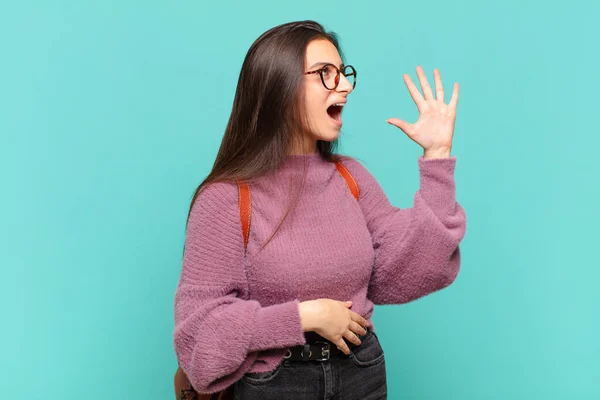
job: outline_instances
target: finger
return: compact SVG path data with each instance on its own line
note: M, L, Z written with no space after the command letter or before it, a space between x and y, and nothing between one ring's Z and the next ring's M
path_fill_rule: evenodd
M416 71L417 69L417 73L421 87L425 100L432 100L434 99L432 91L425 74L423 69L419 66L417 66Z
M351 331L352 331L357 334L362 335L366 335L367 331L363 326L358 323L354 321L352 321L349 327Z
M397 127L406 133L410 134L411 131L412 133L412 125L405 121L400 119L394 118L390 118L385 121L388 122L388 123Z
M345 354L348 355L350 354L350 350L347 344L344 342L343 337L337 341L333 342L337 347L340 350Z
M367 320L359 314L355 312L351 311L351 320L355 321L356 322L365 328L369 326L369 324L368 320Z
M340 301L340 302L343 306L348 307L348 308L352 306L352 301Z
M362 343L361 341L355 333L349 330L343 336L350 342L358 346Z
M459 84L455 82L453 91L449 105L450 107L455 109L457 107L459 92Z
M434 75L436 90L436 99L439 101L444 102L444 91L440 73L438 69L434 69Z
M417 88L408 74L404 74L403 77L408 90L419 111L421 111L421 107L423 102L425 101Z

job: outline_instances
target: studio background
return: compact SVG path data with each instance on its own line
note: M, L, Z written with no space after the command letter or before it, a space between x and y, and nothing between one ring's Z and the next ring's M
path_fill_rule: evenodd
M197 1L3 1L0 7L0 169L1 173L0 296L3 323L1 328L0 397L7 399L172 399L176 361L172 343L174 293L180 270L186 217L192 193L211 168L227 121L241 64L250 45L264 30L291 20L315 19L339 34L347 59L358 70L357 85L344 112L341 152L362 159L396 206L410 207L419 183L417 160L423 149L384 120L393 116L414 122L419 114L401 78L407 72L419 86L414 67L422 65L433 84L433 68L440 68L448 102L454 81L461 85L452 155L456 156L457 199L467 212L467 233L461 245L462 265L458 278L449 288L403 306L376 306L374 321L385 351L390 399L600 399L600 312L598 243L599 209L598 50L600 5L589 1L558 2L510 0L491 2L430 0L426 2L374 1L219 2Z

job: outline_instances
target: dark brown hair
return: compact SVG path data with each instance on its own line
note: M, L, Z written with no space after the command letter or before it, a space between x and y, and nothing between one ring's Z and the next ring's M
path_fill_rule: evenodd
M191 202L188 219L195 201L203 187L212 182L225 181L246 180L250 182L254 179L277 169L290 153L295 146L300 144L307 127L305 112L303 91L306 48L310 42L316 39L324 39L329 41L342 53L337 36L334 32L327 32L322 25L314 21L307 20L283 24L270 29L261 35L251 46L247 53L241 68L230 117L212 170L196 190ZM338 143L337 138L334 142L317 141L317 150L323 159L329 161L335 161L339 158L335 153ZM295 200L265 245L270 241L296 203Z

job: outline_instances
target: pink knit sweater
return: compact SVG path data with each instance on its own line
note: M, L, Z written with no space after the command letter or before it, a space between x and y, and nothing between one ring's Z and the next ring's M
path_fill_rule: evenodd
M355 199L333 164L325 161L317 154L289 156L279 170L251 184L252 208L250 238L245 255L239 214L237 185L233 182L213 183L203 189L192 209L187 229L181 277L175 295L174 347L180 364L195 388L201 392L215 392L232 384L248 372L265 372L273 369L282 361L286 347L305 344L298 308L298 302L321 298L353 301L352 310L369 320L372 329L373 304L399 304L411 301L446 287L456 278L460 263L459 243L465 235L466 217L464 210L456 201L454 174L456 157L426 160L419 156L420 189L415 194L413 207L401 209L391 205L375 178L357 161L349 157L342 160L359 184L360 200ZM305 165L309 168L300 200L269 244L260 250L278 224L289 205Z

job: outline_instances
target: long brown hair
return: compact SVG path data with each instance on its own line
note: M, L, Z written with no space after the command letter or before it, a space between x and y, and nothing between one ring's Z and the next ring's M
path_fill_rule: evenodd
M303 90L306 47L314 39L324 39L329 41L342 53L337 35L332 32L327 32L322 25L314 21L306 20L279 25L263 33L251 46L247 53L241 68L230 117L215 161L211 171L194 193L188 214L188 220L195 201L203 187L210 183L219 181L252 180L277 169L291 152L293 148L301 143L302 134L306 132L307 123L305 112ZM335 161L339 158L335 153L338 143L337 138L334 142L317 141L317 150L323 159L329 161ZM269 242L294 207L301 191L300 187L298 195L265 245ZM306 172L305 168L301 185L303 185Z

